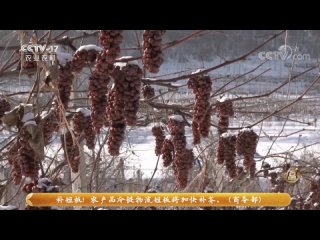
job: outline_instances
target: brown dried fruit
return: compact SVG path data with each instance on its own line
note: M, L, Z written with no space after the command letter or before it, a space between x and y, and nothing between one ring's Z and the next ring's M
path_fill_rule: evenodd
M161 126L154 126L152 129L153 136L155 137L156 143L155 148L155 152L156 156L159 156L161 153L162 148L164 143L165 137L163 129Z
M159 71L160 67L163 62L163 56L161 42L162 44L162 36L164 35L165 31L166 30L145 30L143 33L143 58L142 58L144 65L145 68L149 70L149 72L154 73L160 72Z
M94 70L90 78L89 85L89 96L91 100L91 117L95 132L99 133L103 125L108 125L108 122L106 118L106 110L108 102L107 99L108 88L108 84L111 80L109 75L114 69L114 61L118 56L120 52L120 45L122 41L122 30L101 30L99 38L100 43L103 47L103 50L98 54Z
M236 147L238 155L244 155L244 161L243 163L246 169L249 170L251 179L252 178L254 178L255 174L255 167L254 154L256 153L256 149L258 141L258 135L251 129L242 129L241 131L240 129L237 139Z
M186 149L186 141L184 125L185 126L183 119L180 115L174 115L169 118L168 123L168 128L170 132L172 137L172 141L174 149L174 153L173 168L176 179L177 186L181 189L186 188L188 181L188 175L190 168L192 168L194 161L194 157L192 149Z
M167 167L173 162L174 148L171 138L165 138L164 142L163 140L163 145L161 149L161 151L163 162L163 166L166 167Z
M24 127L20 129L19 136L19 147L20 145L18 152L18 160L20 164L22 173L25 177L29 177L33 180L37 179L38 177L38 172L40 168L40 164L38 160L36 159L36 155L35 153L29 144L29 141L32 137L30 133Z
M69 130L67 133L61 135L61 143L64 150L64 155L65 161L70 167L72 171L72 172L76 173L79 171L80 159L80 152L79 148L77 144L73 142L73 139L71 134Z
M209 131L211 124L211 107L209 102L211 89L212 89L211 84L211 80L209 76L201 76L197 75L192 77L188 81L188 88L192 89L195 96L195 102L193 110L193 120L192 124L193 138L194 138L193 143L195 144L199 144L201 140L200 139L200 135L203 137L209 137Z
M42 132L43 130L44 144L46 145L49 143L55 131L58 131L59 127L59 121L58 117L54 111L50 111L48 115L43 115L42 118L43 123L43 127Z
M223 156L225 160L226 166L227 172L228 170L229 176L230 178L234 178L237 177L237 170L235 162L235 157L236 143L237 137L234 135L230 133L225 133L221 135L221 140L223 151Z
M155 96L155 92L154 88L153 88L149 85L144 85L142 89L144 99L149 99L154 97Z
M108 99L107 114L110 126L109 136L107 141L109 153L110 155L115 156L119 155L119 151L122 143L124 139L126 125L125 121L124 110L124 104L122 92L117 89L117 87L121 87L121 84L116 81L115 80L115 84L112 88L108 95Z
M139 104L141 89L141 82L142 74L143 74L142 70L138 65L132 64L126 64L122 69L122 70L125 75L125 79L121 82L122 88L121 88L123 96L124 104L124 112L127 124L130 126L135 126L137 121L137 113L139 109Z

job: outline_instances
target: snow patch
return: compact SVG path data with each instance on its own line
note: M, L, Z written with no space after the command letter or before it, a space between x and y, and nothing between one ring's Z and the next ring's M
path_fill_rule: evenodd
M91 44L87 45L80 46L77 50L76 53L84 50L88 51L90 50L94 50L98 52L102 51L103 49L101 47Z
M127 66L127 62L117 62L113 64L115 65L113 66L117 67L118 66L121 70L125 67Z
M206 69L202 68L199 68L201 69L197 69L196 71L191 72L191 74L196 74Z
M91 115L91 111L89 109L85 108L80 108L76 109L76 112L81 112L85 117L89 117Z
M168 118L171 119L172 119L179 122L183 122L184 120L182 116L180 115L173 115Z
M23 126L32 125L37 126L36 122L32 120L31 121L27 121L26 124L25 122Z
M244 128L239 131L241 132L249 132L254 131L252 129L248 128Z
M172 136L171 135L167 135L165 138L165 139L170 140L172 140Z
M116 64L120 64L121 63L126 65L128 62L127 60L126 62L126 60L134 58L133 56L123 56L121 57L116 59L117 62L115 64L115 66L119 66L121 65L116 65ZM130 61L130 64L140 65L139 64L137 60L132 60L134 61Z
M34 114L31 112L27 112L29 113L25 113L22 119L22 122L27 122L33 119L34 119Z
M221 137L223 138L227 138L238 135L235 133L230 132L226 132L222 134Z
M320 176L318 175L314 177L315 182L316 181L319 181L320 183Z
M217 101L222 102L224 102L229 100L232 99L226 96L223 96L223 97L217 100Z
M164 124L161 122L156 122L152 124L152 127L160 127L165 128L165 124Z
M4 206L0 205L0 210L17 210L18 208L17 207L12 205Z
M48 115L48 111L43 111L40 116L42 120L44 118Z

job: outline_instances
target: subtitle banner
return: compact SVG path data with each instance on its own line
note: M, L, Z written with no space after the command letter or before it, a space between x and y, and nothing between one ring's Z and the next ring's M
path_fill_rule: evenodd
M104 207L117 207L121 206L126 207L134 207L141 206L145 207L152 206L156 207L173 206L189 207L200 206L218 207L227 206L272 206L276 207L281 206L288 206L291 201L290 195L286 193L32 193L27 195L26 200L26 204L30 206L57 206L66 207L81 206Z

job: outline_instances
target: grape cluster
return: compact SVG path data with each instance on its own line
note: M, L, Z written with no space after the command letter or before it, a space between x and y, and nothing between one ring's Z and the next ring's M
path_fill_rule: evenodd
M161 153L162 148L164 144L165 137L163 129L161 126L154 126L152 129L153 137L154 135L156 143L155 148L155 152L156 156L159 156Z
M31 147L28 141L32 138L31 134L27 131L25 127L24 127L20 129L18 141L19 143L18 157L18 161L20 164L22 175L23 175L30 178L34 180L38 178L38 172L40 168L40 164L38 159L36 158L36 154L32 148Z
M79 148L76 143L74 143L72 136L72 135L69 130L66 133L61 135L61 140L62 146L64 150L64 155L65 161L70 167L72 171L72 172L76 173L79 171L80 159L80 153Z
M12 174L15 185L19 185L21 183L22 177L22 172L18 156L18 151L20 147L19 142L19 140L17 140L10 145L8 149L8 161L11 166L12 164Z
M243 164L245 167L250 173L250 177L254 179L255 173L255 167L254 154L256 153L256 149L258 141L258 135L251 129L244 129L240 130L238 135L236 145L237 153L244 156L244 160Z
M71 61L66 63L64 66L60 66L59 73L59 77L57 82L57 86L59 94L59 96L65 110L67 109L70 98L72 83L75 77L73 73L79 73L84 67L87 62L94 62L97 57L98 52L96 48L90 48L80 47L75 53L72 60ZM56 105L59 106L58 102L59 101L55 100ZM57 108L58 112L62 109Z
M142 70L138 65L132 64L126 64L122 69L122 70L125 75L125 79L121 82L121 86L116 90L122 90L122 92L124 103L124 112L127 124L130 126L135 126L137 121L137 114L139 107L139 102L141 90L141 86Z
M107 142L108 146L108 150L110 155L115 156L119 155L119 151L122 143L124 139L126 125L124 111L124 105L123 96L121 93L121 91L117 91L117 85L121 85L116 82L109 93L108 94L108 101L107 114L110 126L109 134Z
M199 144L201 140L201 136L205 137L209 137L209 131L211 123L211 107L209 102L211 89L212 89L211 84L211 80L209 76L197 76L199 75L191 77L188 81L188 88L192 89L195 96L195 102L193 110L192 130L193 132L193 144Z
M156 73L159 72L160 67L163 62L162 43L162 37L165 33L165 30L145 30L143 33L143 59L144 67L152 73Z
M94 145L95 139L95 133L93 128L92 121L90 116L90 111L86 109L78 109L76 113L74 114L72 119L73 123L73 129L75 133L78 137L82 137L82 133L84 133L84 137L86 140L86 144L89 149L93 149L95 144ZM82 112L89 113L88 115L86 115Z
M52 139L53 133L59 129L59 120L57 115L56 112L52 111L50 111L47 116L42 116L43 125L43 129L44 142L46 146L50 141Z
M229 117L231 117L234 115L233 104L231 100L229 99L223 100L225 99L221 99L217 101L216 106L216 110L218 114L218 134L220 135L226 132L229 125Z
M105 123L107 126L106 111L107 103L108 103L106 94L108 93L108 84L111 80L110 76L109 76L114 69L114 61L118 56L120 52L120 45L123 39L121 30L101 30L99 38L100 43L103 47L103 50L98 54L95 66L92 74L89 80L89 96L91 100L91 117L95 132L99 133L101 128Z
M222 154L220 156L217 152L217 161L219 163L223 163L225 160L226 167L227 170L230 178L235 178L237 175L237 170L235 162L235 158L236 142L237 138L236 135L226 132L220 136L221 140L221 146L219 146L219 148L221 147L222 149ZM221 156L225 159L224 160L218 159L218 157L222 157Z
M193 154L192 149L186 149L186 141L184 123L182 117L178 115L174 115L169 118L168 123L168 128L172 137L172 142L174 149L174 154L173 167L177 185L181 189L186 188L188 181L188 177L189 169L193 166L194 158Z
M149 99L154 97L155 96L155 92L154 88L152 88L149 84L148 86L147 84L143 86L142 91L144 99Z
M165 139L162 146L161 151L163 162L163 166L166 167L171 166L169 165L173 162L174 148L171 137L169 138L165 138Z

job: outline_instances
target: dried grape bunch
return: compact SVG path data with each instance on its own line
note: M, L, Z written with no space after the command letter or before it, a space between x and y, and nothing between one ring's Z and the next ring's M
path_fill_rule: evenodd
M211 107L209 107L209 108L203 119L202 124L201 122L199 130L200 132L201 136L206 138L209 137L209 132L211 124Z
M256 153L256 149L258 141L258 135L251 129L245 128L241 130L240 129L237 139L236 147L237 151L238 154L244 156L244 160L243 165L245 166L246 170L249 170L251 179L252 178L254 178L255 174L255 167L254 154Z
M108 146L108 150L110 155L115 156L119 155L119 151L122 143L124 139L126 125L125 121L124 110L124 104L122 92L117 90L117 85L121 85L116 82L115 83L111 90L108 94L108 99L107 114L110 126L110 130L107 142Z
M224 116L220 116L222 117L219 117L218 122L218 135L222 135L223 133L227 132L227 130L229 126L229 117Z
M236 143L237 139L236 135L235 135L231 133L227 132L221 135L221 140L223 152L223 156L226 164L226 168L228 172L230 178L234 178L237 177L237 168L235 162L235 157Z
M62 105L63 103L64 110L66 110L67 109L70 98L71 91L73 79L74 79L74 75L72 74L71 67L70 63L69 62L64 66L60 66L59 79L58 77L57 86L59 95ZM60 111L61 111L58 100L56 98L55 103L58 117L59 115L60 117Z
M173 162L174 148L172 141L171 136L167 137L166 137L164 141L162 146L161 151L163 162L163 166L166 167L167 167Z
M72 171L72 172L76 173L79 171L80 159L80 152L78 147L76 143L73 142L73 139L71 134L70 131L65 132L67 133L61 135L61 140L62 146L64 150L64 157L65 161L70 167Z
M184 149L186 150L182 153L175 153L175 156L173 164L174 173L176 180L177 185L179 189L183 189L187 186L188 180L189 171L192 167L194 162L194 155L192 149Z
M234 115L233 104L231 100L227 98L224 97L218 100L217 101L216 106L216 110L218 114L218 134L220 135L226 132L228 127L229 127L229 117L231 117Z
M134 64L126 64L122 69L123 73L125 74L125 78L121 83L121 87L123 92L124 108L124 112L127 124L130 126L135 126L137 121L137 113L139 109L139 102L141 90L141 86L142 70L138 65Z
M56 112L52 111L50 111L47 115L46 111L41 114L41 118L43 122L43 132L44 142L46 146L50 141L52 139L53 133L59 129L59 120L57 115Z
M152 128L153 137L154 135L156 143L155 148L155 152L156 156L159 156L161 153L162 147L164 143L165 137L163 129L164 128L159 125L157 125Z
M184 123L183 118L179 115L174 115L169 118L168 123L168 128L172 137L172 141L174 149L174 154L173 167L177 185L181 189L186 187L188 180L188 175L189 169L193 166L194 158L192 150L186 147L186 139L185 134Z
M234 116L233 104L231 100L225 97L220 98L222 99L217 100L216 106L216 110L218 114L219 118L221 116L225 116L230 117Z
M209 133L211 116L211 107L209 102L211 89L212 89L211 84L211 80L209 76L201 76L197 75L192 77L188 80L188 88L193 90L193 92L195 95L195 102L193 110L193 120L192 128L194 141L193 139L193 144L199 144L200 140L199 135L204 137L208 137ZM199 71L193 73L197 73Z
M78 73L82 70L87 62L94 62L97 57L98 52L102 50L101 48L94 45L86 45L80 47L75 53L72 60L68 62L64 65L60 65L59 70L59 77L57 83L58 93L59 91L59 96L65 110L67 109L70 98L72 83L75 76L74 76L73 72ZM55 102L56 106L56 110L59 117L60 115L61 107L59 106L59 102L56 98Z
M96 135L93 126L92 121L90 116L86 116L85 118L86 122L84 129L85 138L86 140L86 144L89 149L94 149L95 143L95 139Z
M144 85L142 89L142 91L144 99L149 99L154 97L155 96L155 92L154 87L153 89L150 85L146 84L148 85Z
M76 72L77 73L81 72L87 62L92 63L96 60L97 56L97 54L103 49L95 45L85 45L83 46L82 46L76 51L70 64L71 64L71 68L72 72Z
M114 69L114 62L120 52L120 46L122 39L121 30L101 30L99 38L101 46L103 46L103 50L98 54L96 62L94 68L93 72L89 79L89 96L91 100L91 117L95 132L99 133L101 128L105 123L107 125L106 113L107 101L108 85L111 79L109 75Z
M18 151L20 147L19 142L18 140L17 140L9 146L8 151L8 161L11 166L12 164L13 171L12 169L12 174L15 185L19 185L21 183L22 177L22 172L20 164L18 157Z
M84 129L86 122L86 120L81 108L77 109L75 114L73 114L72 121L73 125L73 129L76 136L80 136L82 133Z
M19 141L18 160L20 164L22 174L26 177L28 177L34 180L38 178L38 172L40 168L40 164L38 160L36 159L36 155L34 151L31 147L28 140L32 139L32 138L31 134L27 131L25 127L20 128L19 137Z
M85 108L78 108L73 116L73 128L77 136L81 137L83 132L83 136L86 140L86 144L89 149L93 149L95 144L95 134L92 123L91 116L91 111Z
M225 159L224 156L224 142L222 138L221 137L220 135L218 142L216 150L216 155L217 163L219 164L223 164Z
M122 34L122 30L101 30L99 38L100 43L106 51L106 62L110 64L113 64L116 58L119 56L120 52L120 46L122 42L123 38Z
M143 50L144 50L142 59L144 64L144 67L152 73L158 73L161 65L163 62L162 43L162 37L165 33L165 30L144 30L143 35Z
M2 124L2 120L1 119L4 115L5 112L10 111L10 109L11 107L9 102L5 99L1 99L0 102L0 124Z
M172 140L174 147L176 153L184 153L184 151L186 147L186 142L185 131L184 126L185 126L183 118L179 115L174 115L170 117L169 116L168 124L168 128L172 137Z
M200 143L201 141L201 135L199 129L199 125L198 123L193 121L192 124L193 141L193 145L194 143L195 145Z
M106 122L106 114L107 100L108 84L110 81L110 77L106 75L106 76L100 78L92 76L90 77L89 88L89 96L91 100L91 117L95 132L99 133L101 128Z
M184 161L187 167L190 169L193 167L195 159L192 147L191 146L187 146L185 150L184 157Z

